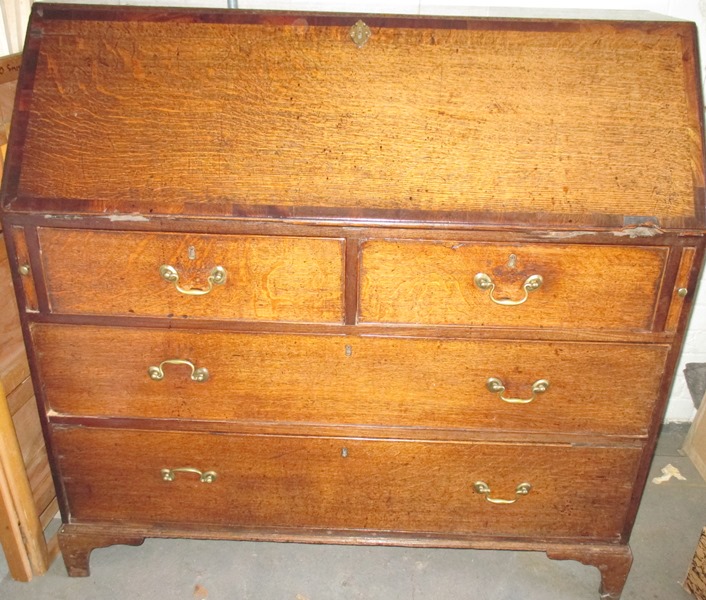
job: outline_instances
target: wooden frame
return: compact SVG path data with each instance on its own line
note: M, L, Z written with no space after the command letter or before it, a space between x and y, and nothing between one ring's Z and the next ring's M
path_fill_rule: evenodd
M46 541L39 515L37 513L31 487L25 471L24 462L2 383L0 381L0 438L3 442L0 446L0 539L12 577L17 580L26 582L31 580L33 575L44 574L58 552L56 538Z

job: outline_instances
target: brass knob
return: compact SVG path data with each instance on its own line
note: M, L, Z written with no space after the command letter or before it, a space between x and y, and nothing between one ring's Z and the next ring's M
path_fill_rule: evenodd
M18 270L21 275L26 276L30 274L31 270L30 265L28 264L23 264L19 266Z

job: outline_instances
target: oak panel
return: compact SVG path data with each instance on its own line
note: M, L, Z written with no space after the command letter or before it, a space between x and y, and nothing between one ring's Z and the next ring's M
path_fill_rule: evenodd
M58 18L43 20L18 190L19 196L82 199L95 210L182 213L186 204L204 205L222 215L232 204L455 211L481 211L587 215L614 214L655 220L696 216L695 198L703 185L701 132L694 83L696 77L692 24L625 24L569 22L563 27L541 23L510 25L504 21L471 20L412 22L370 17L373 38L361 49L351 42L349 31L358 16L332 20L296 15L238 23L188 22L180 18L141 19L127 12L123 18L76 20Z
M553 244L486 244L442 241L368 240L362 246L361 270L360 321L370 323L441 324L471 326L533 326L542 328L620 330L650 330L668 252L667 247L601 246ZM517 306L501 306L492 301L488 290L481 290L473 283L476 273L486 273L496 285L493 294L496 299L523 300L523 283L532 275L542 275L543 285L529 294L526 302Z
M343 319L343 241L338 239L252 236L227 236L184 234L87 231L39 228L39 236L51 310L58 313L80 314L142 315L183 318L196 317L240 320L341 323ZM172 265L179 274L179 284L186 289L207 289L207 280L214 266L223 266L227 271L226 283L214 286L208 295L190 296L179 292L159 275L160 265Z
M641 449L533 445L442 443L313 438L162 433L84 428L59 428L53 434L73 522L122 521L144 524L194 523L243 527L294 527L507 535L517 538L532 536L616 540L623 524ZM513 505L495 506L473 491L473 484L480 479L489 484L495 496L512 500L517 484L529 481L533 490ZM162 480L161 469L190 467L218 473L214 483L203 483L195 473L176 473L172 482Z
M520 431L646 435L669 349L666 345L633 344L414 339L237 333L49 325L34 325L32 329L38 364L50 408L57 413L90 416L165 418L290 424L305 423ZM505 397L531 398L531 383L546 378L551 387L528 405L508 405L485 387L489 377L499 377L506 385ZM209 380L201 383L190 381L190 367L166 365L164 380L152 381L147 368L169 358L186 358L209 370Z

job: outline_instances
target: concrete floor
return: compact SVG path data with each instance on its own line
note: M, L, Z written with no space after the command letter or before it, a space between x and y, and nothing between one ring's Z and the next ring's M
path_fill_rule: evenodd
M129 599L246 600L598 600L599 571L572 561L551 561L542 553L337 546L151 539L139 548L118 546L93 551L90 578L67 578L61 559L54 563L48 574L28 584L15 583L7 575L6 565L0 563L0 598L23 600ZM635 559L622 600L687 600L692 597L681 588L700 533L706 522L706 485L688 459L678 453L687 427L669 425L661 436L650 479L634 529L631 544ZM688 479L655 485L651 481L670 462Z

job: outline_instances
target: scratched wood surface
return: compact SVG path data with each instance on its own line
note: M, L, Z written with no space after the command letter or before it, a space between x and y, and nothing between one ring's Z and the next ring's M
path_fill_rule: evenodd
M658 293L667 255L667 247L602 246L549 244L543 245L520 244L514 245L372 240L363 244L361 265L360 322L502 326L527 326L568 329L647 330L651 328ZM538 274L543 277L542 287L529 293L527 301L517 306L502 306L492 301L488 290L481 290L473 283L476 273L487 273L496 285L493 294L496 299L521 300L524 296L523 285L528 277Z
M359 49L348 33L357 16L330 26L309 26L306 17L283 17L258 24L188 23L188 17L161 23L112 17L109 21L48 19L38 24L41 37L18 191L19 195L87 200L90 210L177 213L187 204L211 205L210 212L231 204L458 211L543 212L546 222L555 213L594 215L607 214L662 218L693 217L703 185L702 152L691 23L616 25L598 22L528 25L472 21L457 27L373 25L371 41Z
M550 538L556 536L617 540L631 495L631 485L641 452L639 448L615 448L498 444L442 443L363 440L338 438L213 435L183 433L126 431L85 428L55 428L53 433L73 522L99 521L144 524L194 523L247 526L327 528L490 534ZM513 505L495 506L473 491L473 483L479 480L487 482L496 497L512 499L517 485L528 481L534 488ZM202 483L195 473L177 473L173 482L162 481L160 469L186 467L218 473L214 483Z
M51 410L64 414L124 417L224 420L238 422L347 424L501 430L645 435L656 399L668 346L649 345L401 339L179 331L34 324L33 335L40 374ZM527 405L509 405L485 388L488 377L499 377L507 386L506 397L530 399L532 382L548 379L551 388ZM146 370L168 358L185 358L210 371L207 383L191 382L189 366L165 366L165 379L153 382Z
M75 314L79 313L213 318L260 321L341 322L343 318L343 241L335 239L251 236L225 236L155 233L82 231L41 228L39 234L50 305L53 312ZM160 276L159 267L165 264L173 266L179 274L179 284L185 289L208 289L207 280L212 269L220 265L228 271L225 284L215 285L210 293L200 296L185 295Z

